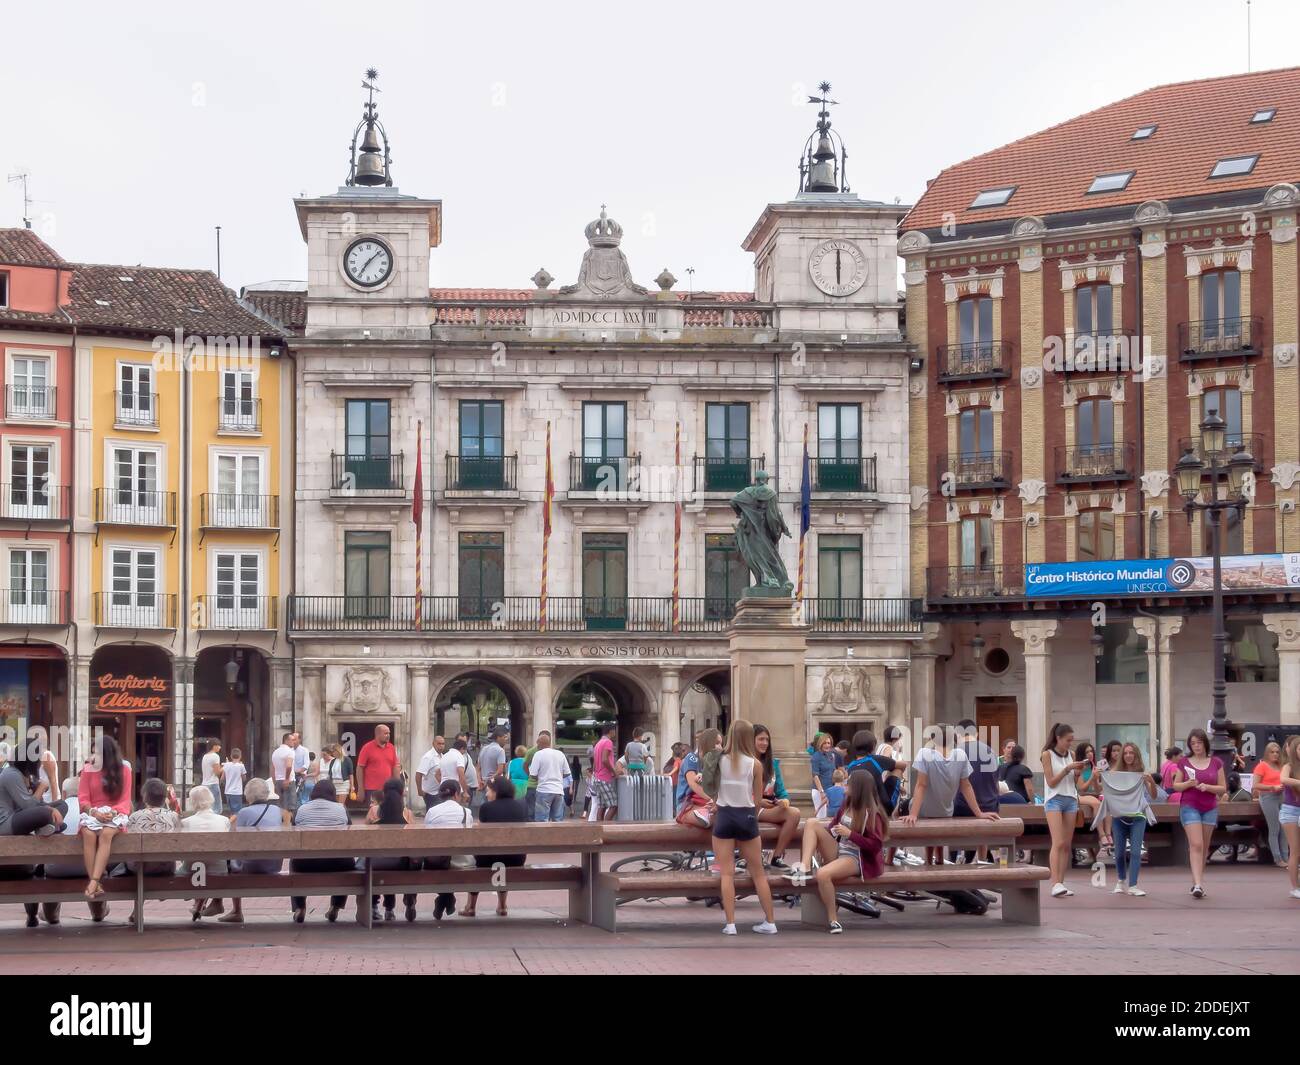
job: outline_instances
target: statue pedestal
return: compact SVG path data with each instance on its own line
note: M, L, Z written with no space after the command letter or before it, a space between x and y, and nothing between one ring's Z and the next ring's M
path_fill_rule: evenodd
M793 803L810 811L811 773L806 734L806 628L793 620L793 600L788 597L757 598L746 596L741 598L728 634L731 665L731 716L766 725L771 731L774 755L780 760L783 779Z

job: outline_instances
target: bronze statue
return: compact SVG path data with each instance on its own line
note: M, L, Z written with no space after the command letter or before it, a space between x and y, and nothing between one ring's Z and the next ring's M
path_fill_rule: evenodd
M768 473L760 470L755 475L755 484L740 491L729 501L738 518L735 530L737 547L755 582L743 592L742 596L761 597L790 597L793 587L779 553L781 535L792 536L781 513L776 491L767 485Z

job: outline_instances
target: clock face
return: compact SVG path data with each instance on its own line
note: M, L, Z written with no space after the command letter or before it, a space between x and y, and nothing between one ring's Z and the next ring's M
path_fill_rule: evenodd
M357 285L368 288L378 286L389 278L393 265L392 251L382 242L373 238L360 238L348 246L343 258L343 266L348 277Z
M867 266L864 254L853 242L840 239L830 239L818 245L811 255L809 265L810 275L817 288L828 295L838 297L850 295L862 287L867 277Z

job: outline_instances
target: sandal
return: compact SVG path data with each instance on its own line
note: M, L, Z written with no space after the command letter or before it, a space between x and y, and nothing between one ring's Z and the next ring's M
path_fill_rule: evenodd
M85 890L84 894L87 899L95 899L104 894L105 891L99 879L90 879Z
M504 906L498 906L496 910L496 915L500 917L504 917L508 916L508 909Z
M477 915L475 910L471 909L463 909L458 911L460 916L468 918L475 918Z

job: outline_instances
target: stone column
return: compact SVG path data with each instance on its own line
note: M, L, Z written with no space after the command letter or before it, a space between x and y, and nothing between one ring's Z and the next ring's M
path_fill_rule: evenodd
M324 733L325 702L324 693L324 666L317 664L305 664L301 666L302 696L302 718L297 724L297 730L301 732L303 745L310 750L319 750ZM353 750L344 752L354 759L358 751Z
M1157 619L1138 616L1133 619L1134 628L1147 642L1150 741L1148 755L1150 765L1160 766L1162 751L1173 741L1172 694L1172 637L1178 634L1186 620L1182 617L1161 615L1159 619L1160 639L1156 639Z
M923 625L924 639L913 647L911 658L910 677L910 712L902 723L912 735L914 746L918 744L920 732L935 722L937 715L937 700L936 677L938 657L944 652L941 626L936 623L927 623ZM920 727L914 727L918 722Z
M1043 749L1049 722L1051 695L1050 648L1048 641L1058 632L1058 620L1018 620L1011 623L1012 634L1024 642L1026 704L1025 709L1025 740L1023 745L1027 752L1038 752Z
M1263 616L1265 626L1278 637L1279 671L1279 723L1287 725L1300 725L1300 614L1276 614Z
M294 727L294 664L292 658L272 658L270 664L270 676L271 684L268 720L272 734L261 741L265 749L261 754L269 757L270 752L280 745L280 736Z
M662 766L670 756L671 745L681 740L680 668L673 666L663 666L660 672L660 709L658 754L657 765Z
M189 658L177 658L173 660L174 683L173 736L173 780L179 783L183 789L182 794L187 794L193 783L193 692L194 660Z
M69 719L70 749L66 751L60 750L57 755L61 762L67 762L69 775L78 774L84 761L91 757L93 749L90 727L90 669L91 661L89 657L80 657L70 660L70 678Z
M429 669L422 665L408 665L409 717L409 744L407 754L403 761L410 778L414 780L414 768L432 743L431 709L429 703Z
M886 724L907 727L909 723L909 667L904 664L886 665L888 701L887 705Z
M533 725L531 733L525 739L530 745L540 731L553 729L553 691L552 687L553 667L546 665L534 665L533 670Z
M783 779L792 797L801 807L810 808L811 775L810 760L806 750L806 627L794 623L792 600L742 597L728 633L731 668L731 719L764 720L771 730L774 756L781 760Z

